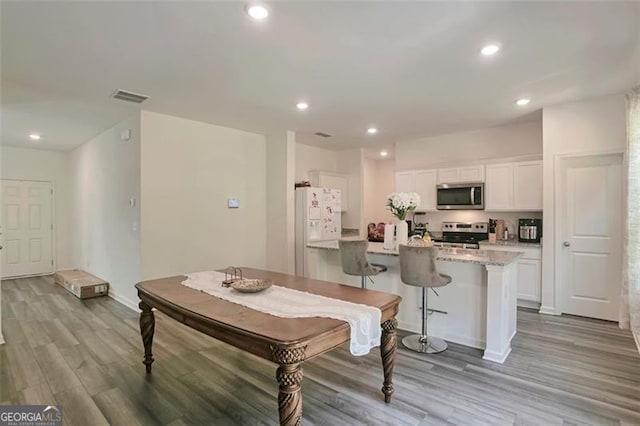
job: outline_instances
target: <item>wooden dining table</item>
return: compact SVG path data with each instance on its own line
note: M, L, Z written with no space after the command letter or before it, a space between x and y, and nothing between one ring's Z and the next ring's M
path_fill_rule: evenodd
M212 337L277 364L276 379L279 385L278 403L280 425L297 425L302 423L302 363L323 354L350 340L350 326L344 321L323 317L285 318L275 316L234 303L182 285L185 275L139 282L136 286L140 300L140 328L144 349L143 363L150 374L153 361L152 347L155 324L153 308L192 328ZM396 333L397 322L396 317L401 297L392 294L263 270L242 267L244 278L271 280L276 285L340 300L377 307L382 311L381 322L382 335L380 349L383 371L382 391L385 402L389 403L394 390L392 380L397 338Z

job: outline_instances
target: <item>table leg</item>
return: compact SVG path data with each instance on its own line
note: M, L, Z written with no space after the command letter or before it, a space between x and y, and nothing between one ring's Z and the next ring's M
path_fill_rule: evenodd
M391 395L394 393L394 389L392 381L393 370L397 345L397 335L396 331L397 325L397 321L395 317L386 321L381 325L382 331L381 346L380 346L384 375L384 379L382 391L385 396L385 402L389 403L391 399Z
M286 348L272 347L272 357L273 361L279 364L276 374L276 378L279 384L278 402L280 425L293 426L302 424L302 397L301 384L303 377L301 365L305 357L306 346L292 349Z
M140 330L144 347L144 357L143 364L145 364L147 373L151 373L151 366L154 361L152 354L152 346L155 327L155 318L151 307L142 301L138 304L141 311L139 322L140 322Z

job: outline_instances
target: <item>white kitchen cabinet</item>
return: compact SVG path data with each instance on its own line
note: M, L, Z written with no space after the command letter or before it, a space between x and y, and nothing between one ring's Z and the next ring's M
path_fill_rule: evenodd
M459 178L460 182L474 182L472 183L481 182L485 181L485 165L477 165L475 166L471 166L463 167L459 168Z
M543 210L543 166L541 161L524 162L514 163L513 172L513 208L516 210Z
M512 163L492 164L486 166L485 197L485 210L490 211L539 211L543 210L542 201L542 188L543 184L542 173L542 161L529 161Z
M423 170L400 172L396 172L396 192L416 192L420 196L421 202L417 211L436 211L436 194L437 170Z
M411 171L412 172L396 172L396 179L395 192L415 192L415 172Z
M459 168L447 168L445 169L438 169L437 176L437 180L438 184L445 183L454 183L459 181Z
M436 201L437 170L423 170L415 172L415 191L420 196L421 202L418 211L436 211L437 202Z
M540 303L541 299L541 261L539 260L521 258L517 263L518 279L518 290L517 297L519 300Z
M473 166L468 166L453 168L446 168L438 169L437 178L437 184L446 183L468 183L485 182L485 165L475 165Z
M518 305L526 307L534 307L541 302L541 260L542 250L540 246L533 247L521 246L505 246L480 243L480 249L487 250L507 251L516 252L524 252L523 256L517 262L518 283L517 290Z
M316 187L338 189L341 191L341 211L345 213L348 209L348 177L342 174L330 172L318 171L308 171L309 179L312 186Z
M496 210L501 211L510 210L513 205L513 163L508 163L504 164L494 164L486 166L485 197L485 210Z

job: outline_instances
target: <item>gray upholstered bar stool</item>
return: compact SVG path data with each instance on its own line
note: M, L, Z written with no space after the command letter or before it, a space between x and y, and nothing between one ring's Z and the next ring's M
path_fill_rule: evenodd
M401 280L408 285L422 287L422 335L411 335L403 338L402 342L404 346L412 350L424 353L438 353L447 349L447 344L444 340L437 338L428 336L428 297L429 289L431 288L444 286L452 282L452 277L444 274L439 274L436 267L436 259L438 252L438 248L433 246L427 247L420 247L400 245L399 250L401 276Z
M366 290L366 282L367 278L377 275L382 272L386 271L387 267L383 265L371 264L367 261L366 253L369 243L367 240L339 240L339 245L341 260L341 265L344 273L350 275L361 276L361 287Z

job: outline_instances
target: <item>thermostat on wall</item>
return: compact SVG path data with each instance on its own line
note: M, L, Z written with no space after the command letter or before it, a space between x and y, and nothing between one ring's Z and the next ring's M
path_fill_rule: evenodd
M237 198L232 198L228 199L228 208L239 208L239 202Z
M120 136L122 141L129 141L131 137L131 130L129 129L127 129L122 131Z

